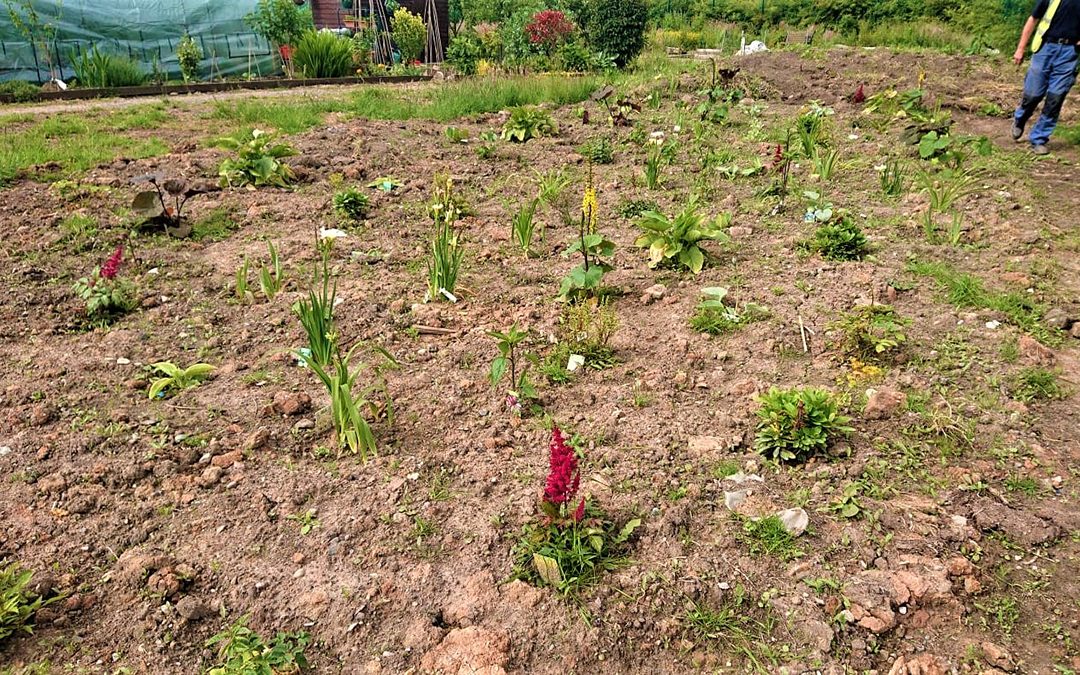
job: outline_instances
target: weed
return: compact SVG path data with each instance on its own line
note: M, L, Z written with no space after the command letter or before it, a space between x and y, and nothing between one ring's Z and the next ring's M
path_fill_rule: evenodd
M1012 632L1020 618L1020 610L1015 598L1000 596L988 600L983 603L976 602L975 607L985 612L989 619L1008 636L1012 634Z
M169 393L173 393L197 386L208 377L215 367L205 363L196 363L186 368L182 368L170 362L157 362L150 366L151 370L163 374L152 382L147 395L151 401L166 397Z
M1057 374L1053 371L1038 367L1031 367L1024 369L1016 376L1010 389L1011 396L1020 402L1029 403L1038 401L1059 400L1066 398L1068 394L1067 390L1059 384Z
M843 490L828 506L828 509L836 513L841 517L847 519L853 519L859 517L863 512L863 507L859 499L861 493L861 489L859 483L850 483Z
M216 207L203 217L192 224L192 238L198 241L206 240L213 241L220 241L228 237L232 231L238 227L238 223L233 220L233 211L227 207Z
M482 132L479 137L482 142L476 146L474 150L478 157L483 160L493 159L497 154L499 135L494 132Z
M899 349L906 340L903 330L905 326L910 325L910 320L899 317L891 306L874 304L857 307L830 324L829 328L840 333L838 345L843 354L864 359L877 359L890 355Z
M358 222L365 216L369 208L370 201L366 194L354 186L337 192L333 198L333 209L341 218L349 222Z
M320 528L321 524L318 518L315 510L311 509L301 513L290 514L287 518L298 523L300 527L300 531L301 535L307 535L314 529Z
M742 585L737 585L730 594L726 593L717 607L711 607L702 602L695 602L687 612L685 621L690 630L700 639L717 642L725 652L740 654L759 671L766 672L762 660L776 666L780 662L767 645L777 626L776 618L767 603L756 603L750 598Z
M707 240L726 242L730 240L724 229L730 224L731 216L727 212L711 221L697 212L697 199L693 199L672 219L657 211L645 212L636 223L644 232L635 242L636 246L649 249L650 258L649 263L650 268L656 268L662 265L682 265L694 274L699 274L705 264L705 253L700 247L700 243Z
M1028 476L1010 476L1003 482L1007 490L1014 492L1020 492L1028 496L1033 497L1037 495L1040 490L1040 484L1035 478Z
M825 450L831 437L837 434L850 432L849 418L839 413L837 403L830 393L822 389L806 388L785 390L771 388L769 392L760 398L761 406L758 411L759 420L755 442L755 448L764 455L775 460L803 462L811 456Z
M763 555L774 556L785 562L799 558L804 555L803 549L798 546L796 537L787 531L779 517L774 515L756 520L750 519L743 520L743 526L737 535L738 539L747 545L750 553L757 556Z
M208 640L206 644L208 648L217 647L217 665L207 670L207 675L248 675L252 674L283 675L297 673L309 667L303 651L311 641L306 632L292 633L279 632L271 640L266 640L247 626L250 616L245 615L236 622Z
M820 224L810 241L805 244L806 249L819 253L825 258L831 260L844 261L861 260L869 253L869 244L862 230L852 218L844 213L837 217Z

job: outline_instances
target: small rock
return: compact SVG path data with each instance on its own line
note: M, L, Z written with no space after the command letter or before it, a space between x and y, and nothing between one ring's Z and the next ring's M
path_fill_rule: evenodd
M1038 365L1049 366L1054 364L1055 360L1055 356L1053 351L1040 343L1030 336L1025 335L1020 337L1018 342L1018 346L1021 357Z
M1038 230L1026 230L1020 233L1019 238L1021 242L1029 245L1037 243L1042 238Z
M665 297L667 288L664 284L655 284L654 285L646 289L641 296L641 304L648 305Z
M1070 334L1072 337L1080 339L1080 321L1075 322L1070 330Z
M1063 309L1059 307L1053 307L1045 313L1044 320L1049 327L1061 330L1067 330L1074 322L1070 320L1068 313Z
M733 238L740 238L752 236L754 232L753 228L745 226L733 226L728 229L729 235Z
M37 427L43 426L54 420L57 415L57 411L55 407L50 404L44 403L40 403L32 407L29 418L29 425Z
M214 467L219 467L223 469L227 468L243 460L243 453L239 450L229 452L215 456L211 460L211 465Z
M794 508L784 510L776 514L779 519L788 533L794 536L798 536L805 532L809 523L808 513L803 508Z
M224 469L220 466L212 465L203 470L202 474L196 480L197 485L203 488L208 488L218 483L224 473Z
M276 413L288 416L294 416L305 412L310 409L312 401L310 397L305 393L301 392L277 391L273 397L273 407Z
M984 641L981 645L983 656L988 664L1007 672L1012 672L1016 669L1016 665L1011 654L1002 647L992 642Z
M268 429L264 427L260 427L250 434L245 441L243 447L243 452L250 452L261 449L266 446L270 438L270 433Z
M898 409L906 403L906 395L902 392L885 387L874 390L868 390L868 399L862 415L867 419L885 419L893 416Z
M196 622L214 615L213 611L207 604L192 596L185 596L176 603L175 607L178 614L184 619L189 622Z

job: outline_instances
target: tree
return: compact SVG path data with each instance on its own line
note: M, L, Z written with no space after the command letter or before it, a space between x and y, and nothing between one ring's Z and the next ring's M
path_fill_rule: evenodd
M589 10L589 36L591 45L594 49L610 56L620 68L624 67L640 54L645 44L645 36L648 20L648 9L644 0L594 0Z

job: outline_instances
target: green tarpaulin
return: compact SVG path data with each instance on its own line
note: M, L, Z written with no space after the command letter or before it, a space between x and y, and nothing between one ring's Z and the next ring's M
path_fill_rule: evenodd
M148 74L158 70L170 79L179 79L179 70L175 52L179 39L187 32L200 44L204 57L201 69L204 77L239 77L249 73L266 76L275 73L275 62L269 45L244 24L243 17L255 9L256 0L62 0L30 0L42 22L52 21L59 15L54 61L60 64L63 78L72 78L72 52L96 45L102 52L126 55L137 61ZM21 0L3 1L0 10L0 80L13 79L43 81L48 79L48 69L39 45L27 40L10 19L7 4L21 14Z

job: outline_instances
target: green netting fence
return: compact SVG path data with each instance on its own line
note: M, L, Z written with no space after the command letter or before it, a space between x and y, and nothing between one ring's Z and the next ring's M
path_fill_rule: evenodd
M125 55L138 62L146 73L160 72L172 80L180 76L175 47L186 32L199 43L204 55L202 70L211 77L239 77L247 74L269 76L277 69L270 45L246 26L242 18L255 9L256 0L62 0L32 0L32 5L44 23L58 18L56 40L52 50L54 63L58 64L63 78L71 78L73 53L96 46L103 52ZM39 43L27 39L14 25L4 4L0 2L0 80L20 79L41 82L49 78L47 61ZM16 11L21 3L15 2Z

